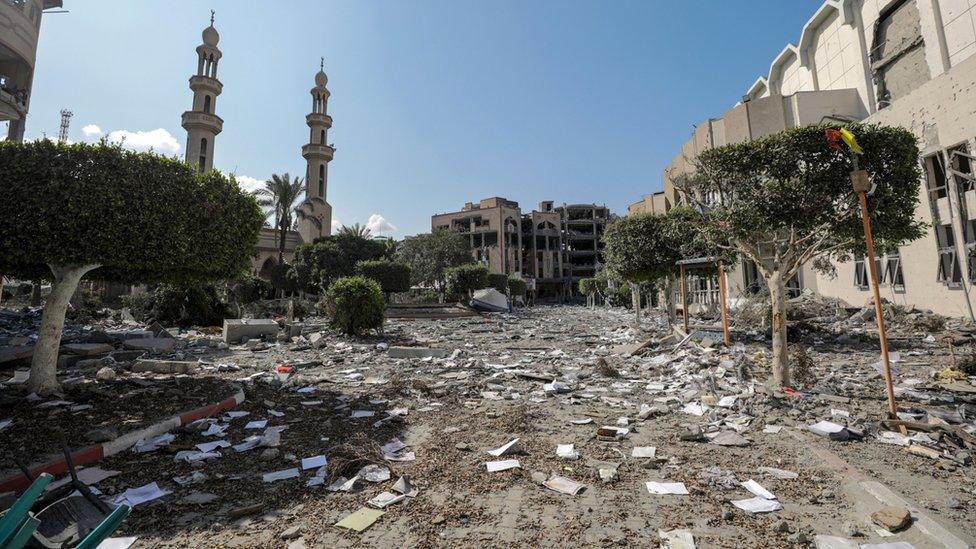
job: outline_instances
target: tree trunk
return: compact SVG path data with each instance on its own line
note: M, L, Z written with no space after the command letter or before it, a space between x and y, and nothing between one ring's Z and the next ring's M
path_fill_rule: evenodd
M767 283L770 293L772 316L772 348L773 352L772 363L773 384L777 387L790 386L791 382L790 375L789 363L786 309L787 302L786 295L786 281L781 273L777 271L767 277Z
M30 390L40 395L44 396L61 391L56 377L57 359L67 306L81 279L85 274L98 267L95 265L63 265L51 267L54 274L54 282L43 312L37 343L34 350L28 384Z
M41 288L42 280L32 280L32 289L29 303L31 307L37 307L41 305Z
M632 305L634 309L635 313L635 319L637 324L639 324L641 320L641 298L640 289L638 285L631 285L632 299Z
M674 325L677 319L676 317L675 288L675 281L673 276L668 276L666 279L664 300L667 311L668 320L670 325Z

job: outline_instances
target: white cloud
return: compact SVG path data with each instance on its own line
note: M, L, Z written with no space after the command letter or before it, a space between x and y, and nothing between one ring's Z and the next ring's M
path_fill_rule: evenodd
M82 130L83 134L87 137L91 137L100 136L104 133L98 125L90 124L83 127Z
M340 220L336 218L332 218L331 223L331 230L333 234L337 233L341 228L343 225Z
M369 218L367 225L372 234L377 235L384 233L389 233L397 231L397 228L381 215L379 214L372 214Z
M239 187L246 192L252 192L264 186L264 180L259 179L244 175L234 175Z
M180 151L180 145L176 138L165 129L160 128L148 131L140 131L118 130L112 131L108 136L109 141L122 143L123 147L138 151L147 151L151 149L158 153L176 153Z

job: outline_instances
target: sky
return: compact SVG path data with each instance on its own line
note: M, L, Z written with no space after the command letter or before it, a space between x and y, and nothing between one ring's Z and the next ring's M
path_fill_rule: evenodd
M196 49L214 8L222 53L218 77L225 87L215 106L225 125L215 144L214 168L234 175L249 189L278 172L304 176L305 163L299 152L309 137L304 118L311 109L310 90L322 56L329 79L329 113L335 122L328 138L337 148L329 169L328 200L339 224L368 223L376 233L399 237L429 231L431 214L460 210L464 203L497 195L518 201L525 212L544 200L566 203L597 202L625 214L627 205L661 188L661 172L700 122L730 109L788 42L797 42L801 28L821 3L816 0L495 0L490 2L469 0L63 0L67 12L44 15L26 138L57 137L61 108L73 110L70 140L124 139L125 146L184 156L186 136L179 119L192 102L187 80L196 70Z

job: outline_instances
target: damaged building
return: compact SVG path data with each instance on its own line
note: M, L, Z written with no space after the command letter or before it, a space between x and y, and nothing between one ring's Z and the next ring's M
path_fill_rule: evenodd
M553 201L542 201L534 211L523 213L517 202L493 196L475 203L469 201L460 211L433 215L431 221L432 230L448 229L457 231L469 238L474 261L486 265L491 272L523 277L535 284L537 299L566 300L578 294L578 281L595 275L602 263L602 235L612 215L607 206L594 204L565 204L556 207Z
M796 44L787 44L772 61L768 70L746 90L740 102L722 116L701 121L664 171L661 192L651 194L630 205L628 213L662 213L681 200L673 182L692 171L696 156L706 149L760 137L797 126L851 120L903 127L913 132L919 140L923 178L919 183L920 204L916 215L932 227L923 238L900 247L899 252L878 258L883 297L896 304L930 309L940 314L973 318L972 284L976 281L976 191L972 163L976 139L976 4L966 0L829 0L823 3L801 30ZM838 264L835 277L824 276L807 267L790 284L794 293L806 288L859 305L870 298L868 270L862 259ZM754 266L742 261L729 276L732 301L762 289ZM706 279L693 284L692 293L706 303L715 299L714 280Z

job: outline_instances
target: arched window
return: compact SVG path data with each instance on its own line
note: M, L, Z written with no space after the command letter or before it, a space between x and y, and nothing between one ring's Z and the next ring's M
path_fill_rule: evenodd
M325 192L325 168L324 164L319 166L319 180L318 184L319 188L319 196L324 198Z
M320 131L320 139L319 143L324 145L325 143L326 137L326 133L324 129Z
M199 166L200 171L204 171L206 167L207 149L208 143L206 138L202 138L200 143Z
M208 115L211 111L211 97L210 95L206 95L204 99L203 110L204 113L208 113Z

